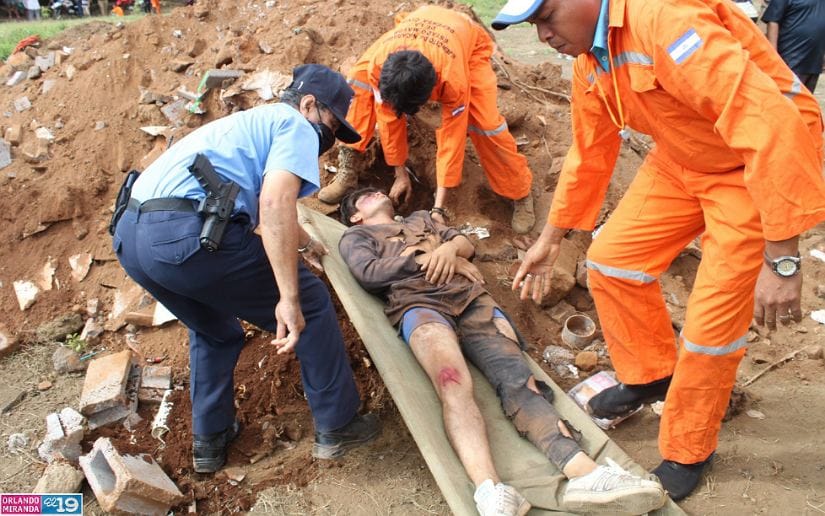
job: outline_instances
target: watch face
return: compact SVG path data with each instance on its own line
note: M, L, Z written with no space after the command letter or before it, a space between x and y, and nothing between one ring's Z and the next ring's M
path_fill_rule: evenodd
M775 269L778 274L787 277L792 276L797 273L798 267L794 260L784 259L776 262Z

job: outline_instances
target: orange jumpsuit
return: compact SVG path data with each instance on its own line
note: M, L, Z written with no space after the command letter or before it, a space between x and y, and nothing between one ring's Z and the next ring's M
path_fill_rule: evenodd
M617 129L622 123L652 136L656 143L621 202L594 239L587 258L590 285L613 363L623 384L644 384L673 374L660 427L659 445L663 458L689 465L706 459L714 449L740 361L746 350L746 338L753 313L755 283L763 261L764 241L786 240L825 220L825 185L822 174L822 119L817 102L781 60L758 29L733 3L722 0L610 0L608 31L611 73L604 72L591 52L580 56L574 66L572 116L574 140L562 170L548 222L562 228L593 229L609 183L621 142ZM701 233L703 256L688 303L684 327L677 343L657 279L686 245Z
M436 131L437 149L436 175L438 186L455 187L461 182L466 140L468 133L475 147L492 189L499 195L512 199L521 199L529 194L532 178L526 158L518 153L515 142L496 106L497 81L490 62L494 45L486 31L463 14L435 6L425 6L397 21L396 27L379 38L366 52L349 72L349 82L356 93L346 118L362 136L361 141L350 146L362 153L370 142L376 123L386 163L391 166L403 166L408 156L406 118L398 118L394 110L381 102L378 90L381 69L389 54L401 50L418 50L431 62L437 74L437 81L429 100L441 103L442 123Z

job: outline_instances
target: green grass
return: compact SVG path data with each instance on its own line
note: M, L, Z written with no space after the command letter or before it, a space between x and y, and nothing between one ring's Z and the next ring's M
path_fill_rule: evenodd
M69 28L94 21L103 21L113 23L120 21L127 22L142 18L144 14L133 14L128 16L120 17L109 16L105 17L92 17L52 20L45 19L40 21L8 22L0 23L0 59L5 60L15 48L19 41L29 36L36 34L40 36L41 40L46 40Z
M487 26L493 19L506 2L506 0L463 0L463 2L473 7L473 8Z

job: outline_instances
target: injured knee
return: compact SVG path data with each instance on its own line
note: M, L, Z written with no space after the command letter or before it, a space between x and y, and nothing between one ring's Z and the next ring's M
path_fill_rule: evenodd
M439 387L443 389L453 384L457 385L461 385L461 375L458 370L452 367L445 367L440 370L437 378Z

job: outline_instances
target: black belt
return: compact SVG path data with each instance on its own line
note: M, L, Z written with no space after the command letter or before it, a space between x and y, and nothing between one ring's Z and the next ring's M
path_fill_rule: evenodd
M140 213L159 211L197 212L197 201L191 199L175 198L159 198L147 200L142 203L133 198L129 198L127 208L128 210Z

